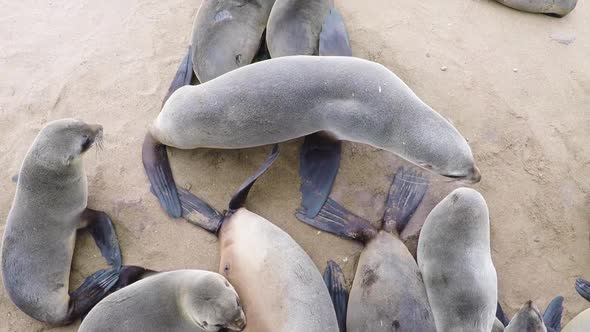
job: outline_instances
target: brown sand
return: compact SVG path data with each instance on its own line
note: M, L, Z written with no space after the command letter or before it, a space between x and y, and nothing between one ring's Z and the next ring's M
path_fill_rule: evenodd
M588 143L590 123L590 23L590 6L582 0L570 15L561 19L518 12L491 1L477 0L414 1L410 0L336 1L346 20L355 56L379 61L398 74L424 101L449 118L469 140L484 177L475 187L485 195L491 211L493 257L498 272L500 300L510 316L529 298L543 308L554 295L566 296L565 322L590 305L573 291L575 277L590 277L589 223L590 147ZM85 157L90 189L89 206L107 211L115 222L126 262L160 270L190 268L216 270L219 255L216 237L183 221L169 219L149 192L139 153L146 127L158 113L161 101L185 49L199 1L107 1L60 1L3 1L0 27L0 232L16 188L11 180L38 130L49 120L73 116L105 125L105 149L99 153L92 151ZM327 258L339 261L350 279L361 245L315 230L297 221L292 215L300 200L298 189L298 150L301 140L282 145L282 154L277 164L263 177L250 195L249 208L276 223L296 239L322 270ZM187 186L222 210L237 185L259 165L269 147L239 151L170 151L177 183ZM386 152L346 142L341 169L333 195L355 212L374 221L380 217L395 158ZM71 281L75 285L104 264L89 236L83 234L78 241ZM0 331L40 331L48 328L20 312L0 289ZM447 191L440 182L433 184L433 191ZM423 206L414 219L424 217L427 209ZM74 331L76 325L53 330Z

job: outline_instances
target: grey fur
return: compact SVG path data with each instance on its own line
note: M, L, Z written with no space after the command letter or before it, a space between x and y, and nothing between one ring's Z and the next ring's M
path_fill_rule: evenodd
M581 332L590 331L590 309L586 309L573 318L562 330L562 332Z
M497 278L490 251L490 229L488 208L482 196L474 189L460 188L453 191L432 210L425 222L420 234L417 257L438 331L443 332L491 331L494 322L497 304Z
M551 14L562 17L570 13L576 6L578 0L495 0L498 2L509 7L526 12L547 14Z
M192 43L194 50L192 59L194 72L201 83L205 82L232 70L251 63L260 47L264 30L275 0L222 0L212 1L203 1L196 16L193 26Z
M225 327L238 331L242 329L246 323L244 313L239 303L239 297L231 284L222 276L213 272L197 270L179 270L167 272L157 273L122 289L110 295L97 304L84 319L78 332L118 331L123 332L140 331L144 332L175 331L218 331Z
M506 332L547 332L542 316L539 310L531 301L526 302L504 330Z
M277 143L304 136L319 131L328 131L339 139L368 144L397 154L405 159L442 175L460 178L474 182L479 181L480 175L467 142L449 122L418 98L406 84L385 67L373 62L351 57L290 56L260 62L240 68L201 85L182 87L171 96L154 122L151 131L152 135L163 144L183 149L203 147L237 149Z
M40 132L27 153L20 170L15 197L7 219L2 246L2 270L4 285L8 295L18 308L35 319L52 324L65 324L69 318L69 277L77 229L86 226L80 216L87 207L87 180L82 160L82 146L85 140L84 134L94 138L102 134L102 127L98 125L90 125L74 119L64 119L48 123Z
M494 321L493 326L491 331L494 332L500 332L504 331L505 328L501 321L497 318L495 318Z
M331 0L276 0L269 17L267 27L267 33L266 38L269 52L272 58L294 55L317 55L319 46L319 38L325 18L328 16L331 5Z

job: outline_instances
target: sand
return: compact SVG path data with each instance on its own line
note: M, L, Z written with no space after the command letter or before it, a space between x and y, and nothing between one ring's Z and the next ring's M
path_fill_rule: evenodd
M454 0L436 1L392 0L336 1L347 23L354 55L382 63L402 78L423 100L451 120L470 142L484 179L474 187L484 194L491 212L493 259L498 272L500 301L512 317L523 302L532 299L542 308L556 295L565 295L565 322L590 305L573 290L575 277L590 277L590 194L590 147L588 143L590 123L590 23L590 6L583 0L569 16L561 19L522 13L487 0ZM146 128L159 112L160 104L186 47L199 1L76 1L2 1L0 24L0 231L10 208L16 185L10 180L17 170L32 140L46 121L73 116L105 125L104 151L87 153L85 162L89 180L89 206L110 213L116 225L125 262L160 270L190 268L216 270L219 257L216 237L183 221L169 219L149 191L140 158L140 148ZM251 192L248 207L277 224L299 242L322 270L327 259L336 259L351 280L361 245L312 229L292 216L300 200L298 189L298 151L301 139L282 145L282 156ZM269 147L236 151L169 151L176 180L222 210L237 186L260 164ZM375 221L380 218L388 185L398 160L392 154L357 144L344 143L344 154L333 197L360 215ZM71 282L75 286L94 271L105 266L89 235L82 233L77 244ZM38 331L51 329L19 312L0 288L0 331ZM449 185L434 177L429 199L412 221L418 223L438 197L449 190ZM51 330L74 331L77 325Z

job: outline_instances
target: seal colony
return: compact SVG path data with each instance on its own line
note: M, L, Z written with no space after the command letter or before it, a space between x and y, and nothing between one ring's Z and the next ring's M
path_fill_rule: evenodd
M118 241L112 222L106 213L87 208L88 187L82 157L94 144L102 139L102 126L73 119L63 119L48 123L40 132L29 149L20 169L15 197L8 216L2 244L2 270L4 286L12 302L28 315L40 321L55 325L64 325L85 314L114 287L124 287L121 283L117 284L120 275L125 274L128 267L123 267ZM69 294L69 279L76 234L79 229L87 229L92 236L111 269L101 270L87 278L79 288ZM125 283L133 282L132 278Z
M383 66L373 62L351 57L292 56L268 60L242 67L198 86L184 86L172 94L151 127L143 148L143 161L154 192L171 216L180 216L180 205L164 145L184 149L207 148L236 149L273 144L323 131L339 139L367 144L392 152L413 163L444 176L469 182L479 182L480 176L468 143L448 121L423 102L394 74ZM248 88L253 80L259 83L255 89Z

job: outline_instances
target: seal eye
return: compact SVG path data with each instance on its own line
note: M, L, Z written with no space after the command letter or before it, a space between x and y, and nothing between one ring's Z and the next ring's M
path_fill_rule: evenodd
M85 152L90 148L93 143L93 139L91 138L87 135L83 135L83 142L81 148L81 152Z

